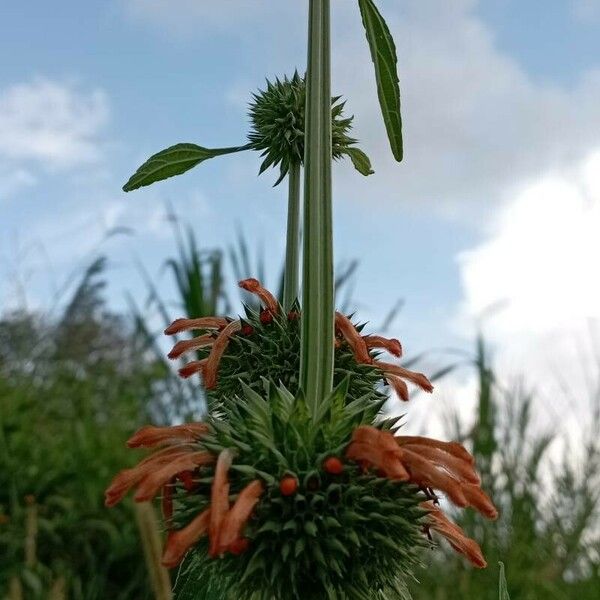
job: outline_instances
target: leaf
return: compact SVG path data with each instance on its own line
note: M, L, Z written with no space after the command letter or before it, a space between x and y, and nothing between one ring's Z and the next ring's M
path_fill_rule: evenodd
M507 584L505 574L505 568L503 562L499 562L500 571L499 580L499 600L510 600L510 597L508 593Z
M360 172L362 175L367 176L373 174L374 172L372 168L371 163L369 158L364 152L357 148L350 147L344 150L344 152L351 160L356 170Z
M234 153L248 149L248 145L235 147L211 149L206 148L189 143L182 143L170 147L152 156L142 165L138 169L123 187L123 191L128 192L185 172L206 160L222 155Z
M358 0L360 10L375 69L378 95L384 121L393 155L399 163L403 157L402 124L400 109L400 97L399 82L397 72L397 58L395 44L388 27L372 0Z

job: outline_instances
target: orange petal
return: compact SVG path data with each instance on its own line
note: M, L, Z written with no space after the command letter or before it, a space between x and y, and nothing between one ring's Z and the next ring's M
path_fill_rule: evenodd
M377 444L379 438L380 430L374 427L366 425L363 425L356 428L353 432L352 436L352 440L356 442L363 442L369 444Z
M120 502L130 489L137 485L146 476L164 465L189 453L187 449L182 450L178 448L169 448L170 452L167 454L158 454L147 458L143 461L133 468L123 470L114 477L110 485L105 492L105 505L111 507Z
M273 315L277 314L279 310L279 303L275 297L265 288L262 285L256 278L249 278L239 282L239 287L258 296L265 306L270 310Z
M409 401L409 393L407 384L399 377L394 375L386 374L385 377L389 385L394 389L395 393L399 396L401 400L405 402Z
M440 449L473 465L475 461L472 455L462 445L457 442L448 442L420 436L396 436L395 439L397 443L401 446L408 444L416 444L420 446L426 446Z
M207 531L210 520L211 509L207 509L196 517L184 528L178 531L169 533L162 557L162 564L166 567L173 568L179 564L187 552Z
M374 365L381 369L387 374L396 375L411 382L430 394L433 390L433 386L425 375L421 373L417 373L395 364L379 361L375 361Z
M168 355L168 359L175 359L187 352L211 345L214 343L214 337L211 335L201 335L188 340L182 340L176 343Z
M461 488L470 506L476 509L487 518L494 521L498 516L498 512L491 500L479 486L480 485L466 484Z
M194 361L187 363L184 367L180 368L178 372L181 377L186 379L192 376L197 373L204 374L204 370L206 367L208 360L206 357L205 359Z
M227 319L220 317L203 317L195 319L181 318L177 319L166 328L164 332L166 335L170 335L190 330L204 330L221 329L225 327L228 323Z
M214 343L204 368L204 384L207 389L213 388L216 384L218 367L219 363L232 335L241 329L242 325L239 320L230 323L220 332Z
M223 521L229 510L229 489L228 472L233 460L233 454L231 450L225 449L219 455L216 466L214 479L211 490L211 513L209 529L210 544L209 553L212 558L218 555L221 530Z
M241 537L242 530L247 521L250 517L264 490L262 482L258 480L254 480L245 487L240 493L236 501L225 517L221 528L217 553L220 554L230 547L235 541Z
M454 550L462 554L475 566L479 568L485 568L487 565L480 548L476 541L466 536L463 530L447 518L445 514L436 506L429 502L422 505L430 511L430 525L433 530L439 533L449 541Z
M366 342L349 319L344 315L336 311L335 316L335 327L343 336L352 349L357 362L369 364L373 362L368 350Z
M398 358L402 356L402 347L398 339L392 338L387 338L377 335L368 335L363 337L364 340L368 349L382 348Z
M147 447L155 447L161 445L171 445L180 442L190 442L197 441L204 434L208 431L208 427L205 423L195 422L180 425L165 427L146 426L137 431L128 441L127 444L130 448Z
M459 507L465 507L469 504L461 489L461 486L459 481L426 459L411 451L403 447L403 462L409 473L411 481L423 487L430 487L442 491L447 494L451 501Z
M446 470L460 480L472 484L479 485L481 481L479 476L474 469L472 464L445 451L439 448L414 444L405 444L405 448L427 459Z
M136 502L150 501L166 483L170 481L172 477L183 471L192 470L198 466L210 464L214 461L214 455L207 452L196 452L194 453L188 453L166 464L157 470L145 476L139 485L134 498Z

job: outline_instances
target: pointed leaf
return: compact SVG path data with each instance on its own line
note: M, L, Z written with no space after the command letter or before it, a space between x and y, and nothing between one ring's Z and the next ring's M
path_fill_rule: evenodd
M388 27L372 0L358 0L360 10L375 69L378 95L384 121L393 155L399 163L403 157L402 126L400 107L400 97L399 82L397 72L397 58L395 44Z
M170 177L182 174L204 161L218 156L246 150L249 146L245 146L211 149L188 143L182 143L170 147L152 156L142 165L138 169L123 187L124 192L128 192Z

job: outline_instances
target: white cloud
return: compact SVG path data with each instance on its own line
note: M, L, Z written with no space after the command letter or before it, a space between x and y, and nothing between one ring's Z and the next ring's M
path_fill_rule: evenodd
M68 168L78 165L97 161L101 158L102 132L108 121L109 113L107 95L101 90L84 91L72 84L59 82L44 78L38 78L29 82L15 84L0 91L0 159L4 163L17 164L30 161L49 168Z
M504 373L523 374L548 400L545 412L556 419L566 407L555 406L554 394L564 386L568 389L576 406L583 408L590 394L585 375L598 376L598 359L589 344L596 342L595 328L600 322L600 280L597 275L600 244L600 150L592 153L573 169L547 176L524 187L501 212L490 232L489 239L459 257L464 291L463 317L472 318L487 313L484 324L487 337L498 346L498 363Z

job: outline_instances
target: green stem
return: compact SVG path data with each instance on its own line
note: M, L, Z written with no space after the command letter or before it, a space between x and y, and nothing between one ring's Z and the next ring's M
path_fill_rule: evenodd
M330 33L330 0L310 0L308 52L304 195L303 282L302 307L302 337L300 371L300 383L309 405L313 410L331 390L333 386L334 318L333 248L332 231L332 191L331 168L332 155L331 132Z
M289 188L288 201L287 233L286 256L284 279L283 303L286 310L290 309L295 301L299 298L299 257L300 235L300 163L294 163L290 165L288 177Z

